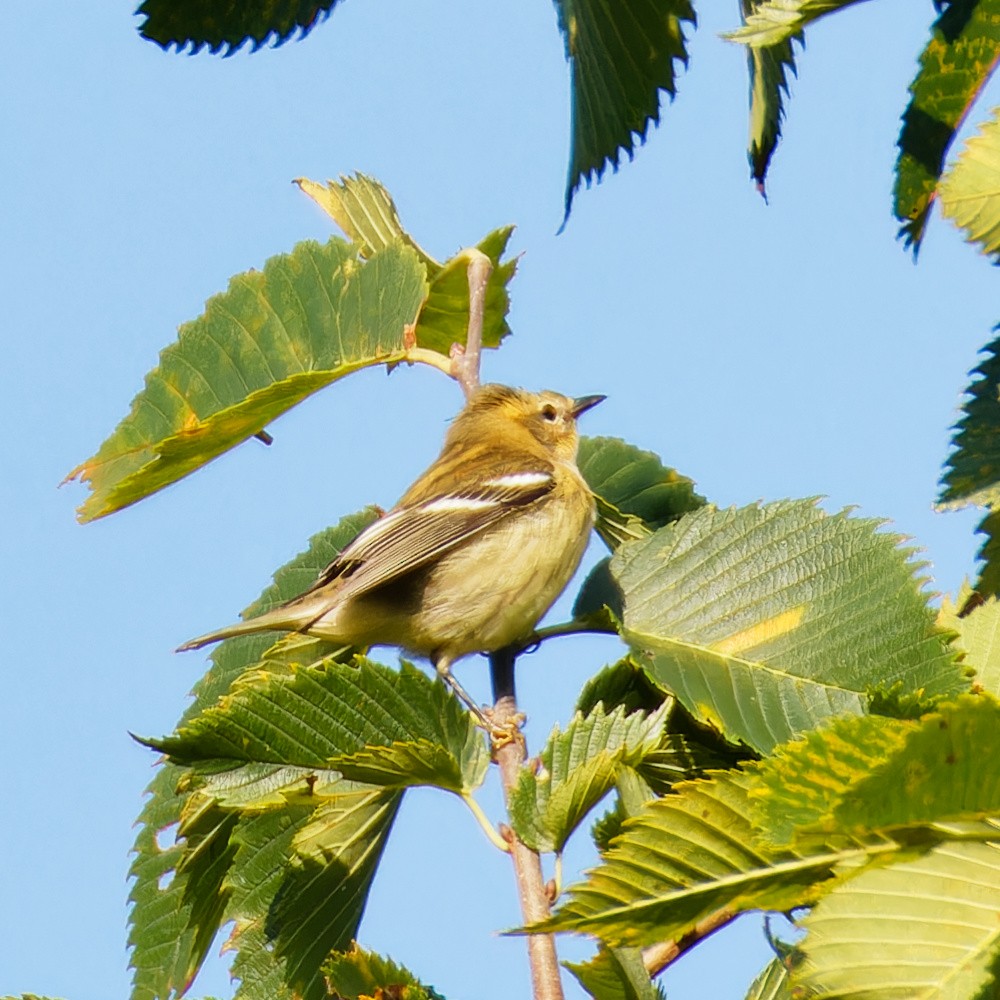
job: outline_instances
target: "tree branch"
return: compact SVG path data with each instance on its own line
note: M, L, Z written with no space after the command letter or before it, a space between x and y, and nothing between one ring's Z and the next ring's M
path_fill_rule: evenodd
M689 931L676 939L650 946L642 951L643 964L651 977L655 977L692 947L734 919L737 913L727 908L723 908L708 916L698 923Z
M512 729L516 738L495 749L495 758L499 767L505 800L509 808L509 798L526 758L526 746L519 728L521 718L518 712L514 683L515 650L510 648L490 654L491 678L494 698L493 721L498 727ZM510 829L508 835L523 920L526 925L550 916L550 902L545 886L539 853L525 846ZM564 1000L554 938L552 934L535 934L527 937L533 1000Z
M480 362L487 286L493 267L489 257L474 247L464 252L469 256L468 278L470 301L466 345L453 344L451 349L452 375L459 383L468 400L480 384Z

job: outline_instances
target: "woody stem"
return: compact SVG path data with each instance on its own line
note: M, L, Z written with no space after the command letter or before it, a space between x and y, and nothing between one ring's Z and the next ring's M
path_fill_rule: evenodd
M472 248L465 252L468 256L469 318L465 346L453 345L451 355L452 375L459 382L467 400L480 384L480 361L487 288L493 265L489 258L479 250Z
M546 892L539 854L526 846L510 831L510 851L515 873L523 921L528 924L544 919L550 915L550 903ZM550 934L535 934L527 937L533 1000L564 1000L554 937ZM509 647L489 655L494 702L492 722L499 728L516 728L519 721L514 682L515 650ZM505 800L509 807L510 796L527 756L525 743L518 730L517 738L495 749L495 757L500 771Z

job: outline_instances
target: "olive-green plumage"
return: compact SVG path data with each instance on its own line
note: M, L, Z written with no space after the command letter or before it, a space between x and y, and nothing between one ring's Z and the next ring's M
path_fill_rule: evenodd
M429 657L450 682L450 664L467 653L495 651L528 636L576 571L594 521L594 498L575 465L578 441L576 418L604 397L569 398L550 391L538 393L497 385L479 387L452 423L439 457L409 489L394 508L351 541L307 592L264 614L192 640L180 649L193 649L224 638L266 630L296 631L355 646L387 644Z

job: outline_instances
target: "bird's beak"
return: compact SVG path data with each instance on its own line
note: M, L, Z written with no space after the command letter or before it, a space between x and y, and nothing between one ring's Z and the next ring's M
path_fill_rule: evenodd
M574 419L606 399L606 396L598 394L575 398L573 402L572 412Z

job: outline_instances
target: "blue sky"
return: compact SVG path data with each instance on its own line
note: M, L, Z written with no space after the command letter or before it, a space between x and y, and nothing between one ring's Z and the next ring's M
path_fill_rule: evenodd
M932 591L952 591L973 568L975 513L937 514L931 507L966 375L996 320L993 269L936 217L916 267L894 238L890 178L899 119L933 6L893 0L853 8L812 29L764 204L747 178L745 58L716 35L736 22L705 2L678 98L631 165L579 198L564 234L558 235L568 143L568 73L552 7L545 3L471 4L454 0L351 0L305 41L254 55L177 57L139 39L128 4L58 5L41 21L31 5L11 5L0 75L4 153L0 159L5 316L0 384L5 460L0 596L6 623L0 744L4 802L0 834L0 990L99 1000L128 995L125 929L128 853L154 758L126 735L169 732L205 660L171 653L181 640L231 620L314 532L371 501L388 507L436 453L446 422L461 403L457 388L429 369L363 373L311 400L274 424L270 450L251 442L145 503L92 526L74 523L82 488L55 486L112 431L162 348L228 279L307 238L326 239L328 221L289 181L363 170L386 183L410 232L438 258L514 222L513 338L484 361L486 378L574 394L605 392L609 400L586 416L587 433L618 435L660 454L720 505L821 494L827 507L885 519L926 551ZM457 799L422 789L407 796L359 934L455 1000L528 995L523 943L495 935L519 920L508 860L492 850ZM523 659L518 682L534 748L556 721L566 721L579 685L620 650L614 641L572 639ZM768 955L754 919L713 938L666 975L672 1000L738 997ZM213 957L191 995L229 994L226 962ZM486 665L472 658L457 668L464 684L486 701ZM567 860L568 871L593 862L582 836ZM483 807L499 820L498 793L488 790ZM587 945L567 941L563 957L582 958Z

